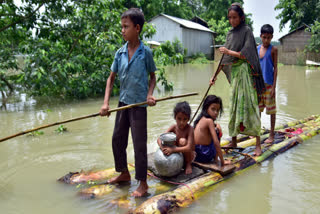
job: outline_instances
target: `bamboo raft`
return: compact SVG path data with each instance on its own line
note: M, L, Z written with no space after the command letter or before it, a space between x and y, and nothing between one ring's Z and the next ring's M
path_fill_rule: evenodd
M320 134L320 117L317 115L305 119L287 123L276 128L276 138L274 144L261 144L263 153L261 156L256 157L252 156L255 148L255 138L248 140L246 136L242 136L239 140L238 147L227 154L224 154L224 158L229 160L234 164L226 169L222 169L214 164L205 164L193 163L193 172L191 176L187 176L182 173L175 177L171 178L161 178L162 180L157 183L151 182L156 179L152 171L148 171L148 183L155 183L149 186L149 192L151 191L155 193L144 198L144 202L139 205L134 204L128 197L117 198L110 201L110 204L129 209L131 213L171 213L181 208L187 207L211 189L209 187L214 185L237 174L241 171L286 151L291 148L316 135ZM108 179L118 174L113 169L108 169L92 172L80 172L70 173L57 180L69 184L87 183L93 181L100 183L81 189L77 194L91 198L100 197L112 193L117 187L114 185L103 183ZM267 138L269 134L264 131L261 136L262 141ZM223 146L229 143L229 139L220 143ZM135 166L129 165L129 171L133 171ZM171 185L164 181L170 181Z

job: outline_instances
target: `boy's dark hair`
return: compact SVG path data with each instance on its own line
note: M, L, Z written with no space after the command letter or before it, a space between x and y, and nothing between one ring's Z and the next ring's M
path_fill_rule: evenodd
M145 21L143 12L140 9L136 8L130 8L121 15L121 19L126 18L128 18L134 23L135 27L138 23L140 27L140 32L138 33L141 33L143 26Z
M236 2L234 3L232 3L230 7L228 9L228 13L232 10L233 10L237 12L241 20L241 23L244 23L245 21L245 17L244 10L242 8L241 4Z
M191 115L191 110L190 106L188 102L184 101L185 102L181 102L177 103L173 111L174 115L174 118L176 118L176 115L180 112L188 116L189 120Z
M211 118L211 117L207 112L208 107L213 103L220 104L220 111L219 116L221 116L223 112L223 108L222 99L219 97L215 95L208 95L205 100L203 104L202 109L200 114L197 118L194 123L194 128L195 128L197 124L200 120L202 117Z
M261 30L261 34L265 34L265 33L273 35L274 29L273 31L273 27L269 24L266 24L262 26L260 32Z

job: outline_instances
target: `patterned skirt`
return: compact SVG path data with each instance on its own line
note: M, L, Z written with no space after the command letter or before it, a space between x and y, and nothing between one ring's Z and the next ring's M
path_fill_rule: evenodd
M231 80L231 99L229 128L229 135L234 137L238 134L244 134L254 136L260 136L261 124L258 103L257 93L253 86L253 81L251 75L251 67L245 60L240 60L232 65ZM240 123L242 123L245 128L241 133L240 129Z

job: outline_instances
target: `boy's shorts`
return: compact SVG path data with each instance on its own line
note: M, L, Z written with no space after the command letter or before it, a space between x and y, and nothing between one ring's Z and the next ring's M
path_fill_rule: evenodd
M259 108L260 112L263 112L264 110L265 107L266 109L266 114L270 115L272 114L276 114L276 109L275 96L271 97L270 95L272 88L272 86L271 85L265 84L266 86L266 91L262 94L261 99L259 104Z

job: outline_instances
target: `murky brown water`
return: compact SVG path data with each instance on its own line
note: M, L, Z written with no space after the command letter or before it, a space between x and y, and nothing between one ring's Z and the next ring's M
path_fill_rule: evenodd
M76 195L77 190L76 186L69 186L56 182L56 179L71 171L108 168L113 167L113 158L111 148L111 137L113 129L115 113L109 118L103 118L97 117L76 122L65 124L69 131L63 134L59 134L54 131L57 127L44 129L44 135L34 137L22 136L0 143L0 212L8 214L15 213L121 213L125 211L107 203L111 198L118 197L134 190L136 184L118 189L110 195L94 200L83 200ZM318 213L320 196L319 178L320 164L320 137L318 136L258 166L254 166L237 176L215 186L198 201L192 204L190 208L181 210L182 213ZM12 104L7 104L7 110L0 110L0 138L28 129L49 123L98 112L103 99L94 99L76 102L46 101L37 102L22 96L19 102ZM277 103L278 111L276 124L280 124L297 119L301 119L313 114L319 114L320 100L320 69L309 70L305 67L289 66L280 66L277 90ZM169 68L168 79L174 83L174 95L198 91L201 95L182 99L160 102L154 107L148 109L148 152L156 151L156 139L158 135L174 122L172 115L172 109L176 102L186 100L191 104L193 111L197 108L208 86L208 82L216 65L192 65L188 64ZM222 97L225 108L225 112L220 121L226 137L228 133L227 126L228 120L229 86L225 78L221 73L216 85L209 91ZM133 151L131 141L128 147L128 160L133 163ZM263 126L269 127L269 117L263 114L262 118ZM155 89L155 97L161 97L170 95ZM111 106L116 107L117 96L111 100ZM141 199L135 200L129 198L131 203L141 203ZM155 181L150 180L148 185L155 185Z

